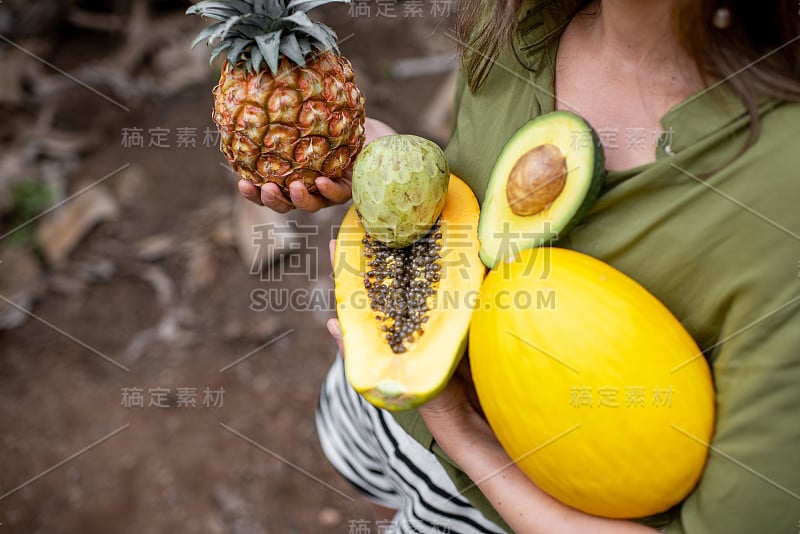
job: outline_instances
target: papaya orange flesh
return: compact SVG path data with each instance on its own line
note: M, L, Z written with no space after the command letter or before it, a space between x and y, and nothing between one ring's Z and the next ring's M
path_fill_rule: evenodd
M353 387L370 402L379 407L394 410L409 409L420 405L432 398L445 386L463 354L471 318L486 269L480 260L477 233L480 206L469 188L461 179L451 175L444 207L438 221L439 244L439 278L433 294L427 297L426 320L421 334L415 335L412 342L404 344L403 352L396 352L386 339L386 333L381 329L388 324L375 318L377 313L371 306L364 279L370 268L366 234L353 207L348 211L339 230L334 257L334 272L337 313L341 325L347 378Z

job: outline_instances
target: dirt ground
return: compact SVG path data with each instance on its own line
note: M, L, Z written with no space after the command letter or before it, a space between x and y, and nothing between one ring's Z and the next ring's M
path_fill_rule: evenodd
M204 146L202 131L213 126L210 116L213 76L177 94L131 104L127 113L78 84L68 88L54 120L65 129L94 132L103 142L83 157L69 180L70 192L126 166L102 182L118 201L118 215L94 228L61 266L45 266L45 288L24 325L0 333L0 533L160 533L164 532L319 533L380 531L370 507L327 464L319 446L313 420L319 387L334 356L334 346L325 329L325 320L333 315L330 270L326 256L331 223L339 220L341 209L319 216L320 228L307 233L307 242L268 275L251 274L237 252L230 215L237 209L234 178L219 164L224 160L216 148ZM430 14L430 2L424 2L425 17L403 18L403 3L397 4L397 16L350 17L345 6L324 10L325 19L344 39L341 50L352 60L367 98L368 114L406 132L432 136L420 128L421 115L444 80L444 75L423 75L397 81L385 75L392 60L448 52L454 44L444 35L452 20ZM93 45L106 42L102 36L71 33L48 61L66 71ZM313 309L289 309L279 302L280 291L312 291L322 298ZM123 147L123 131L134 127L145 130L145 147ZM176 133L182 127L198 129L197 147L176 147ZM169 149L147 145L153 128L169 129Z

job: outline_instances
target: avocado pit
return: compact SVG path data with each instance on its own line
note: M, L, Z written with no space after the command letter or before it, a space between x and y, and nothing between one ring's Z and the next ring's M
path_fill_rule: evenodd
M537 214L548 208L563 191L567 177L567 171L566 160L559 148L552 144L544 144L536 147L523 154L517 161L510 172L506 187L506 195L510 209L516 216L529 216Z

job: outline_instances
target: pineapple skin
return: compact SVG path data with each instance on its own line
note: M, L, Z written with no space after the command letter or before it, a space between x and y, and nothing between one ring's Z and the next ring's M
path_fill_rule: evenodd
M346 58L326 50L301 67L282 56L275 76L267 70L249 72L226 61L223 66L219 82L213 91L214 101L213 119L220 133L220 149L238 175L258 185L274 182L286 193L291 182L301 180L311 193L317 192L315 178L325 176L335 181L342 179L350 169L364 142L365 98L355 83L353 69Z

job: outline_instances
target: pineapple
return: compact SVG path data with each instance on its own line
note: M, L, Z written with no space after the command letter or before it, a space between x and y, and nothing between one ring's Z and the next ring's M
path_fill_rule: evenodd
M311 193L316 192L315 179L319 176L326 176L335 181L341 179L350 168L364 141L365 98L355 84L353 70L348 60L339 54L335 33L326 25L311 20L306 14L308 10L324 4L349 0L290 0L287 5L286 0L204 0L189 8L186 14L197 14L220 21L201 31L192 46L204 40L215 46L210 60L225 52L219 84L214 88L214 107L212 117L220 132L220 149L238 175L258 185L273 182L286 193L291 182L300 180Z

